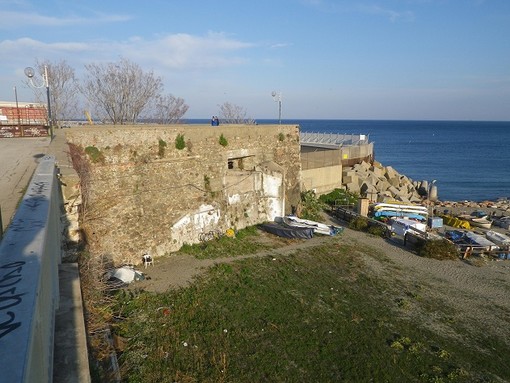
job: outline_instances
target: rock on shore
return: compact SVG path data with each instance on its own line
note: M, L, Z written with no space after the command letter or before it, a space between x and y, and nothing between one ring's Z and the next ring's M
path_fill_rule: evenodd
M374 160L373 164L367 162L363 162L350 167L345 167L342 176L342 183L346 190L350 192L365 196L374 202L399 201L406 203L412 203L429 204L433 205L437 208L444 208L454 213L470 212L474 210L481 209L486 211L491 214L502 215L510 215L510 199L502 199L495 201L483 201L479 202L469 201L436 201L436 198L427 198L427 181L414 181L404 175L400 174L390 166L384 166L380 163Z
M390 166L384 166L375 160L373 164L362 162L351 167L344 168L342 176L342 182L344 186L349 192L365 195L371 200L375 202L383 202L391 200L396 201L416 203L421 203L426 195L423 191L422 184L418 182L414 182L406 176L400 174Z

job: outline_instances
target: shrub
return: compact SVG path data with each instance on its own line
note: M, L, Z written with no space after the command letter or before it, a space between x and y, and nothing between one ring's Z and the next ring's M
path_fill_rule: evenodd
M285 137L285 136L281 131L278 135L278 140L280 141L284 141Z
M454 244L447 240L443 239L440 240L426 241L418 247L417 252L419 256L441 260L452 259L458 259L459 254L457 249Z
M358 216L356 218L349 222L349 228L354 229L352 230L364 231L368 229L368 220L366 217Z
M310 190L301 193L301 203L302 207L301 212L301 218L317 221L321 221L322 219L321 214L324 209L325 205L317 198L315 192Z
M167 144L165 140L159 139L158 146L158 155L161 159L162 158L165 156L165 149L167 146Z
M175 145L176 149L181 150L185 148L186 146L185 140L183 134L178 134L175 140Z
M89 156L90 160L94 163L104 162L105 159L104 156L98 148L94 146L89 146L85 148L85 153Z
M227 140L224 136L225 135L221 134L219 140L219 144L225 147L228 145L228 141Z
M327 194L321 195L319 198L322 202L328 204L329 206L342 205L353 205L357 204L358 199L357 195L348 191L341 189L336 189L331 192Z
M381 225L373 225L368 227L367 232L373 235L384 237L387 235L388 230L384 227Z

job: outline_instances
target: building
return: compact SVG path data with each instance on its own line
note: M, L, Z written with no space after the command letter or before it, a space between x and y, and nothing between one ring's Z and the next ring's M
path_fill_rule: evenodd
M10 102L0 101L0 138L29 137L40 137L49 135L48 113L45 105L37 103L15 102Z

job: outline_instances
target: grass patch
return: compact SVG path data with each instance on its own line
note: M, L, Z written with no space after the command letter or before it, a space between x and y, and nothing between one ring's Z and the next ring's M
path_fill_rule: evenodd
M190 245L188 244L183 245L179 252L189 254L199 259L212 259L224 257L233 257L241 255L253 254L257 252L273 248L275 245L271 243L264 243L259 240L260 234L255 226L248 227L237 232L234 238L223 236L220 238L197 244Z
M85 152L93 163L104 163L105 159L104 155L97 147L93 146L87 146L84 150Z
M288 256L271 255L267 257L238 260L232 263L216 265L190 287L161 294L121 291L115 298L113 309L114 318L124 318L113 325L114 333L124 339L125 346L119 356L124 382L159 382L168 381L191 382L385 382L486 382L510 379L510 365L505 361L509 350L503 341L482 335L483 331L459 341L447 338L399 315L399 305L408 306L407 302L420 300L418 293L409 290L403 300L401 287L393 280L376 278L368 272L359 254L359 247L338 242L300 251ZM470 342L476 342L476 350Z

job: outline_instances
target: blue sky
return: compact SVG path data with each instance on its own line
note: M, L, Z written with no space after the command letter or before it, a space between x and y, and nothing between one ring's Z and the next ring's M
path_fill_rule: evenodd
M56 62L65 59L82 78L85 63L114 62L124 57L164 78L165 92L184 99L190 107L186 118L206 118L218 113L219 105L228 102L244 107L251 118L278 118L278 106L271 96L273 90L282 93L282 117L294 119L399 119L510 120L510 0L373 0L346 1L338 0L147 0L143 1L83 0L41 1L37 0L0 0L0 100L14 101L13 86L17 87L19 101L32 100L32 91L24 85L23 68L35 65L36 60Z

